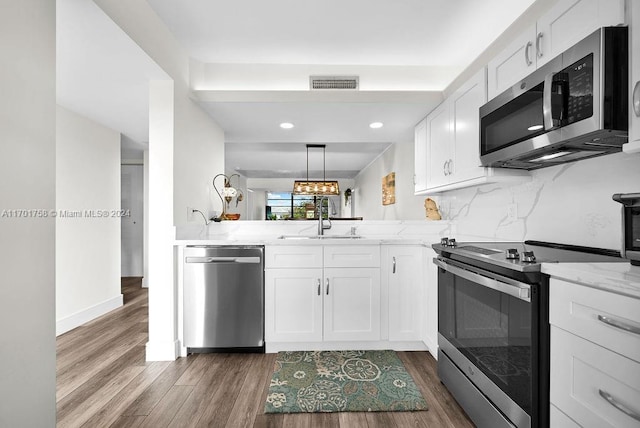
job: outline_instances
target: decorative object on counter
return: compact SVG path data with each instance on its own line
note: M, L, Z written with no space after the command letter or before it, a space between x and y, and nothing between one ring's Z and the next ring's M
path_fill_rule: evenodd
M424 202L424 206L425 210L426 218L432 220L441 220L442 218L435 201L429 198L426 198Z
M344 192L345 206L348 206L352 195L352 190L349 188L347 188Z
M299 351L278 353L265 405L265 413L355 412L370 411L405 411L428 410L428 406L412 378L394 351L385 350L381 351Z
M382 182L382 204L385 205L395 204L395 172L393 172L383 177Z
M233 174L230 176L223 174L217 174L213 180L213 186L221 200L223 207L222 212L218 218L214 219L214 221L229 220L237 220L240 218L240 214L227 213L231 201L236 198L236 208L239 202L243 200L243 192L231 186L231 179L234 175L239 177L239 174ZM216 186L216 180L219 176L224 178L223 188L222 186L220 190Z
M298 180L294 180L293 193L295 195L305 195L328 196L332 196L339 195L339 186L337 181L326 181L326 145L322 144L306 144L307 158L307 174L306 181ZM323 180L309 180L309 148L322 148L323 152Z

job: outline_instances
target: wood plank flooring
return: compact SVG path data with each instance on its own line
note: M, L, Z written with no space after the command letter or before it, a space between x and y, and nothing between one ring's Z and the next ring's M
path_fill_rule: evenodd
M435 361L428 352L398 352L400 357L426 399L430 409L422 412L320 413L308 414L264 415L263 408L276 354L199 354L169 362L145 362L148 315L147 290L142 288L140 278L123 278L124 306L57 338L57 426L62 427L176 427L264 427L287 428L321 427L362 428L442 427L457 428L474 426L438 379Z

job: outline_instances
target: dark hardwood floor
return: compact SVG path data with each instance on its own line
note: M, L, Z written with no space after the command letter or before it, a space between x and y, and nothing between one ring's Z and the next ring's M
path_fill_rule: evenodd
M263 406L276 354L199 354L169 362L145 362L148 314L147 290L142 288L140 278L123 278L124 306L57 338L57 418L59 427L250 427L346 427L350 428L435 427L474 427L470 421L438 379L435 361L428 352L398 352L399 356L423 393L430 410L419 412L323 413L306 414L264 415Z

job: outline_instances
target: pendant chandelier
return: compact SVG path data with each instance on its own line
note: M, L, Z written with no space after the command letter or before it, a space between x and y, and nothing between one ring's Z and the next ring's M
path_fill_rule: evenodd
M338 182L336 181L326 181L326 145L314 144L306 144L307 156L307 176L306 181L300 180L294 181L293 192L294 195L304 195L327 196L338 195L340 194ZM323 152L323 180L309 180L309 148L322 148Z

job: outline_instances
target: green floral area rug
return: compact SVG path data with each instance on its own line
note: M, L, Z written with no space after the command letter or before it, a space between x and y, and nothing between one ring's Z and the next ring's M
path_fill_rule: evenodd
M265 413L341 412L384 411L404 411L427 410L427 404L413 380L394 351L318 351L284 352L278 353L265 405Z

